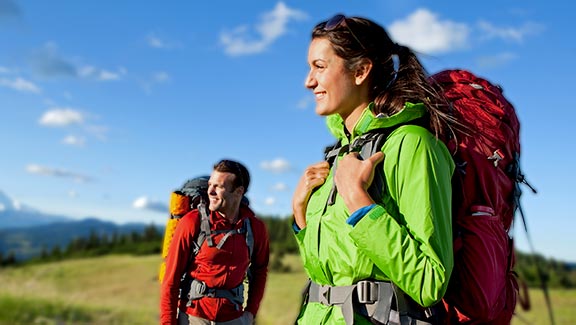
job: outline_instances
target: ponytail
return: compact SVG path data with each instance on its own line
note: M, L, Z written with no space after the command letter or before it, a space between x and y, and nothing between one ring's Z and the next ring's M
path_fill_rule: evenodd
M426 107L428 115L425 120L429 121L428 122L427 128L439 138L443 138L451 127L453 120L447 113L447 101L441 94L437 92L427 79L427 73L414 52L409 47L394 43L389 60L393 60L395 55L397 68L395 68L388 84L385 88L379 90L374 96L375 110L375 114L382 113L388 115L396 114L404 108L406 102L417 103L423 103Z

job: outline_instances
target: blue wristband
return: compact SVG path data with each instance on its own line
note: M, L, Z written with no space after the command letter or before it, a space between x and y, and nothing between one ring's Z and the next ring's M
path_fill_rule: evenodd
M355 226L359 220L365 216L368 212L369 211L376 206L376 204L372 204L358 209L349 216L346 222L351 226Z

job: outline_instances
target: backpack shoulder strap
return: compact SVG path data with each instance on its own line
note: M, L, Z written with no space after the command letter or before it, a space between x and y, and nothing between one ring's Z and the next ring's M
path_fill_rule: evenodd
M389 136L397 127L390 129L379 129L374 132L367 133L364 139L358 138L358 149L352 148L352 150L358 150L360 159L366 159L380 151ZM375 201L383 196L385 185L385 179L380 167L384 163L382 162L377 166L376 166L373 180L368 189L369 194Z
M252 257L254 248L254 237L251 224L249 217L244 218L243 229L244 234L245 232L246 242L249 252L249 257L252 261Z
M214 244L210 235L210 227L209 214L208 209L204 201L201 199L197 207L200 217L200 230L198 235L194 243L194 246L188 260L181 278L180 289L185 288L191 279L187 272L190 267L198 254L205 240L208 239L209 244Z
M414 125L426 128L428 121L426 116L402 123L386 128L381 128L372 130L362 135L353 142L350 148L350 152L359 152L359 157L363 160L368 158L382 149L390 134L400 127L407 125ZM375 167L375 173L372 183L368 189L369 195L376 201L383 197L385 189L385 179L381 167L383 163L382 161L378 166Z
M387 138L397 127L396 126L388 128L373 130L362 135L357 138L349 145L341 146L339 141L333 146L327 147L325 151L325 159L335 169L337 168L338 158L342 152L358 152L360 159L366 159L381 149ZM369 194L374 198L381 197L384 182L382 177L374 177L373 182L369 189ZM335 183L333 183L328 199L327 205L333 205L335 201L337 190Z
M204 202L200 202L197 208L200 215L200 231L196 240L194 250L194 256L197 255L204 241L208 240L208 246L213 248L214 244L212 237L210 236L211 232L210 225L210 217L207 206Z
M331 166L338 160L336 159L339 155L341 151L347 151L349 146L348 145L342 146L341 141L338 139L334 144L326 147L324 151L324 158L329 164Z

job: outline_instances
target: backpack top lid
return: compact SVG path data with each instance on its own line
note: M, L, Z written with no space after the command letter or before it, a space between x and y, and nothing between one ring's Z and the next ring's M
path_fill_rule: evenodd
M201 196L205 197L207 195L208 185L209 176L200 176L186 181L179 191L185 195L190 197L194 199Z

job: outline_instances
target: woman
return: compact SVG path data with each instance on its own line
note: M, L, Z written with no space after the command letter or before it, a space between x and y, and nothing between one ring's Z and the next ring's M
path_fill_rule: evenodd
M309 72L304 85L313 92L316 100L316 113L326 117L328 128L344 147L371 130L384 129L390 134L380 151L365 159L360 159L357 152L349 153L342 151L333 166L325 162L316 163L306 169L297 186L293 199L294 226L305 270L311 280L298 320L302 324L369 323L369 318L383 322L400 321L400 317L425 323L435 323L432 306L440 300L447 287L453 265L451 218L451 176L455 166L450 155L440 138L449 130L450 120L442 110L444 102L427 81L427 75L414 53L407 47L394 43L382 27L368 19L338 15L314 27L308 54ZM373 197L367 192L376 174L383 178L383 189L378 197Z

